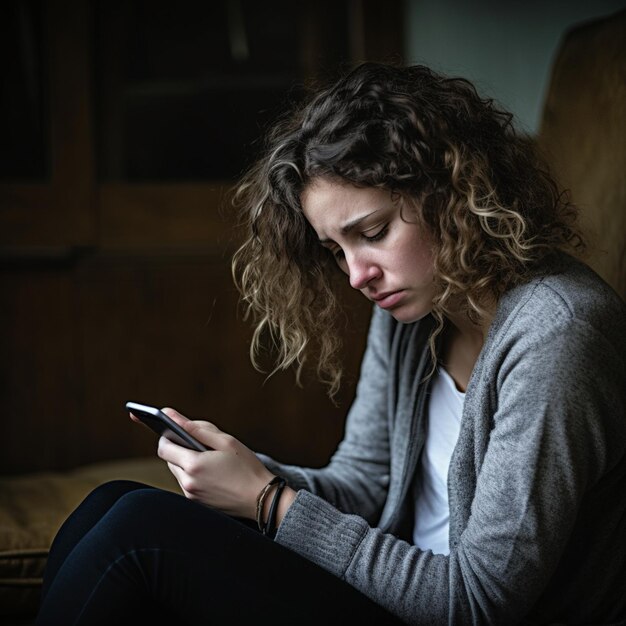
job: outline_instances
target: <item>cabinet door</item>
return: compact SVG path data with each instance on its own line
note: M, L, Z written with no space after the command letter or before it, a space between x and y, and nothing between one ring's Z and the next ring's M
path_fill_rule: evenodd
M161 247L212 248L216 241L229 241L233 222L220 209L233 182L259 152L262 133L275 116L300 98L306 84L327 79L360 60L401 59L403 2L397 0L382 4L373 0L272 0L262 3L253 0L189 1L178 3L162 0L6 0L0 7L3 88L0 94L0 255L60 255L74 250Z
M299 101L310 82L328 80L358 60L365 58L370 45L382 57L382 47L387 44L390 57L400 49L400 2L390 2L384 15L373 11L377 3L357 0L273 0L261 3L256 0L227 0L178 4L163 0L104 0L95 2L94 67L99 246L115 250L161 247L214 249L230 243L234 221L229 210L228 192L243 170L253 162L262 148L262 135L267 126L286 109Z
M91 67L88 29L90 10L88 3L75 0L56 2L49 0L9 0L0 5L0 37L4 51L2 58L3 89L0 98L2 139L0 153L0 252L4 255L57 255L95 244L94 195L94 168L90 89Z

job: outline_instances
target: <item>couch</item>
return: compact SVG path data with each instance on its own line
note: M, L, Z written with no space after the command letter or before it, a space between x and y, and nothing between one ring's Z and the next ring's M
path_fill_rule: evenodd
M567 32L557 52L544 105L538 140L562 185L571 191L571 196L580 209L581 222L590 244L588 263L626 300L626 9L603 18L584 23Z

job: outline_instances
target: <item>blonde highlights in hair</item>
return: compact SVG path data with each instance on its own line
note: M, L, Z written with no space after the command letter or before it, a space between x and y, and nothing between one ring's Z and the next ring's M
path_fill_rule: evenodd
M322 248L302 212L300 196L312 179L327 178L358 186L385 189L402 197L406 209L415 213L419 225L428 228L433 240L436 293L431 313L437 322L429 343L435 357L435 339L444 327L446 313L460 306L476 324L486 317L486 304L496 301L505 291L547 269L562 248L581 250L585 246L575 224L576 210L560 192L530 140L518 134L511 124L512 116L481 97L467 80L442 76L423 66L401 67L366 62L275 124L266 141L266 153L241 180L234 197L248 235L232 260L233 277L255 326L250 355L257 368L266 337L276 352L276 370L295 366L299 380L308 355L315 354L317 375L328 384L331 396L339 389L341 370L337 321L341 309L333 289L335 264L328 251Z

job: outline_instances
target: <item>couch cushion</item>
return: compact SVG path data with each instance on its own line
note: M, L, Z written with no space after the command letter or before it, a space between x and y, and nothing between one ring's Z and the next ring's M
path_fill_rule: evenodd
M564 36L555 59L544 108L538 140L562 186L570 190L572 199L579 206L581 223L591 244L590 253L586 261L626 300L626 153L626 81L623 76L626 65L626 8L615 13L574 26Z
M51 542L62 523L87 494L98 485L110 480L121 479L134 480L180 493L180 488L163 461L153 457L94 464L66 472L42 472L34 474L0 478L0 618L23 616L36 614L43 572Z

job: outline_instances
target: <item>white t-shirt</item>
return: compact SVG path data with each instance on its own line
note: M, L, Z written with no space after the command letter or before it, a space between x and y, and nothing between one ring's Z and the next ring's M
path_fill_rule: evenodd
M439 366L432 384L427 414L426 439L415 484L415 518L413 534L413 543L424 551L429 549L436 554L449 554L449 510L447 480L450 460L458 438L465 394L457 389L453 380L443 367Z

